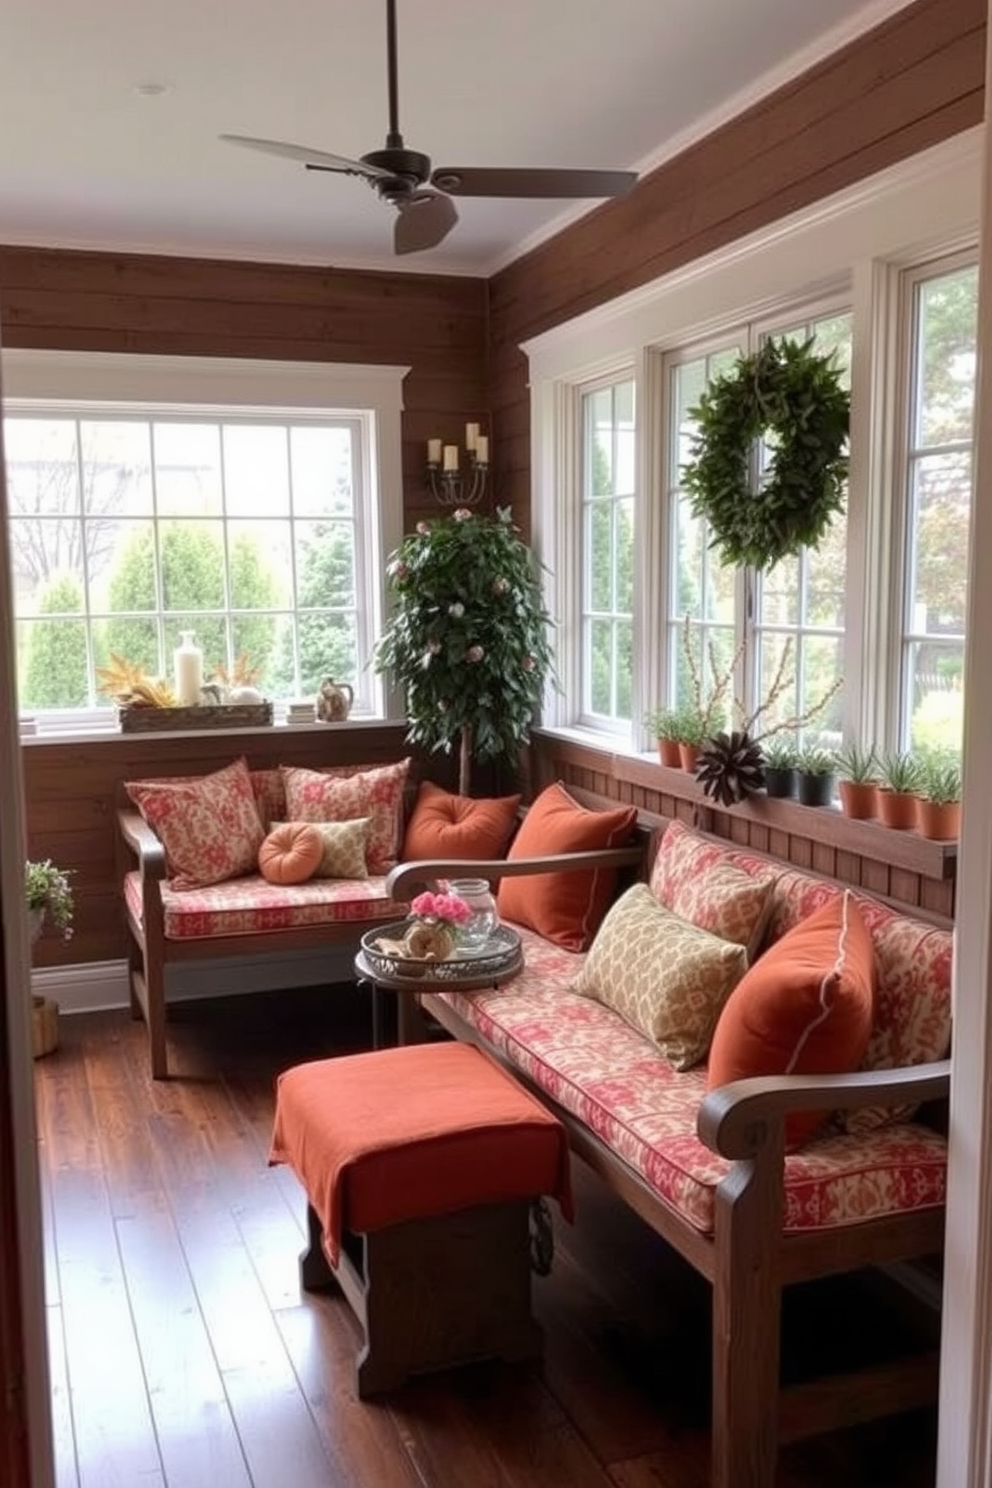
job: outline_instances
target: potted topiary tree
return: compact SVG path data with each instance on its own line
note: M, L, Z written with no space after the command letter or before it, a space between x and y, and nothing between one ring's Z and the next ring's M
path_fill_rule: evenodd
M395 605L374 651L373 665L405 693L409 742L433 751L459 749L459 793L470 794L471 761L504 761L516 768L518 750L526 741L552 667L548 635L550 617L543 605L538 566L505 508L489 518L462 508L438 520L420 522L391 557L387 573Z

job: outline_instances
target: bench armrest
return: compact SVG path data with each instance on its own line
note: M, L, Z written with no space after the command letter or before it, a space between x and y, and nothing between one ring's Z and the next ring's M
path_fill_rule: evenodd
M711 1090L703 1099L697 1119L697 1129L700 1140L713 1151L729 1159L753 1158L764 1146L772 1146L774 1136L781 1145L785 1116L791 1111L827 1111L884 1105L916 1104L948 1097L950 1085L950 1060L946 1060L900 1068L838 1075L790 1075L748 1078Z
M407 901L420 889L436 887L437 880L476 877L495 882L504 877L634 866L642 863L644 855L643 844L635 844L625 847L551 855L529 858L477 860L431 859L399 864L391 870L386 880L386 894L392 899Z
M119 810L118 823L121 836L133 855L143 878L165 879L165 854L163 845L155 832L137 811Z

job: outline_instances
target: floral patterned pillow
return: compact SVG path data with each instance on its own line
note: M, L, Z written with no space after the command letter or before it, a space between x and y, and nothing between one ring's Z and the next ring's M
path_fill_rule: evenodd
M281 767L285 787L287 819L300 822L343 822L365 817L370 819L365 847L368 874L386 874L397 862L402 834L404 792L411 762L409 757L400 762L344 776L335 775L300 767Z
M771 905L771 893L778 875L772 870L762 873L751 873L731 861L725 848L698 835L679 821L673 821L664 832L652 869L650 888L656 899L677 915L709 933L748 948L748 960L753 960L760 946Z
M747 968L745 948L703 931L661 906L645 884L636 884L620 896L604 918L584 964L573 985L574 991L602 1002L654 1041L676 1070L686 1070L706 1057L721 1008Z
M205 887L257 869L257 855L265 834L258 811L246 761L241 757L228 766L208 776L165 781L137 781L124 783L129 796L162 841L171 888L179 891Z

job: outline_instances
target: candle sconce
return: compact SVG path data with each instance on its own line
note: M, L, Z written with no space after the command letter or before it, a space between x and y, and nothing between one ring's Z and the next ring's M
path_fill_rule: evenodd
M427 478L429 487L436 501L443 506L460 507L477 505L485 493L489 470L489 442L487 437L479 434L479 424L467 424L465 434L466 468L462 469L462 458L458 445L444 444L441 439L428 439Z

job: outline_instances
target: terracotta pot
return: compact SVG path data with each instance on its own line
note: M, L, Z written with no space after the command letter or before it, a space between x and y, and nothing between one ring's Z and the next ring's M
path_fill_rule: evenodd
M852 819L870 819L875 817L877 810L877 786L872 782L858 782L842 779L839 783L839 792L842 809L845 815Z
M684 771L694 772L699 759L700 745L680 742L678 746L679 750L681 767Z
M877 787L877 816L885 826L898 829L910 829L915 827L917 823L916 813L917 797L911 793L893 791L884 787Z
M921 835L932 840L941 841L949 841L958 839L960 826L960 802L937 803L921 798L916 798L916 825Z
M678 740L668 739L661 739L657 740L660 761L662 765L676 769L681 768L680 746Z

